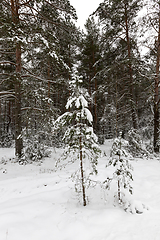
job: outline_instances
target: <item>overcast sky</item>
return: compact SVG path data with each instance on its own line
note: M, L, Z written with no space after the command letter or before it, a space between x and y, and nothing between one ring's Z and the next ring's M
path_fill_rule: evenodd
M103 2L103 0L70 0L71 5L75 8L77 13L78 19L77 24L82 28L84 28L84 24L85 24L87 19L91 13L96 10L99 5L99 3Z

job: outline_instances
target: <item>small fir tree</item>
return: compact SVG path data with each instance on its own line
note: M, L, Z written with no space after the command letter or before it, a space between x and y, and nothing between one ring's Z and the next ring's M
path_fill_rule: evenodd
M116 168L116 169L113 174L113 180L114 178L117 182L117 194L116 198L118 199L118 203L123 206L125 204L125 200L124 198L126 189L131 195L133 190L133 189L131 185L132 180L133 182L132 172L133 168L129 162L128 157L129 159L129 155L125 149L127 143L128 142L123 139L122 138L120 133L120 136L114 140L111 151L111 158L109 162L109 165L111 165Z
M21 159L22 160L18 162L21 164L24 164L28 162L39 161L43 158L46 157L50 157L51 153L51 151L49 148L49 144L48 142L52 143L51 134L49 135L47 131L40 131L35 134L35 133L33 134L31 129L27 129L25 128L22 133L23 133L24 145L23 151L23 155Z
M106 189L110 189L111 182L116 179L117 187L117 191L114 197L120 206L122 206L125 211L127 212L134 213L138 213L138 214L142 213L146 210L148 210L148 207L144 204L129 197L128 193L132 195L133 193L133 188L131 184L133 180L133 178L132 174L133 168L129 161L130 157L132 160L132 154L131 156L128 150L128 147L130 143L122 138L122 133L120 133L120 136L113 141L111 152L111 157L107 166L108 167L110 166L114 168L113 175L112 177L106 177L108 178L104 181L104 185Z
M57 166L59 166L62 159L64 160L62 165L63 167L71 163L75 163L79 159L79 165L78 169L72 176L77 180L75 185L77 190L83 193L83 204L85 207L87 203L86 200L86 188L90 182L90 175L94 173L97 174L97 170L96 168L98 157L100 153L100 149L97 143L97 136L94 134L92 125L93 119L92 115L88 108L88 103L86 99L87 95L86 91L80 87L81 80L77 77L73 75L73 81L71 82L72 94L69 98L65 108L70 110L65 113L56 120L55 125L55 129L65 127L66 125L66 130L63 138L66 147L62 156L57 162Z
M142 143L142 140L138 130L134 129L130 129L132 130L128 131L127 137L128 143L129 143L127 147L127 151L134 157L148 157L149 153L148 151Z

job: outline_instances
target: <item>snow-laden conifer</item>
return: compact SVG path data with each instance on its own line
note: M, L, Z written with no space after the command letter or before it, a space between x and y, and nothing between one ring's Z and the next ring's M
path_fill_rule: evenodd
M96 135L94 134L92 125L93 119L92 115L88 108L88 103L87 98L89 97L85 89L81 88L80 85L81 81L78 77L74 75L73 79L70 83L72 93L67 102L66 107L69 111L65 113L56 120L54 129L56 130L62 128L67 128L64 135L63 140L65 144L65 149L63 154L56 164L58 168L59 166L63 167L71 163L75 163L79 160L79 166L77 166L77 171L74 173L72 175L76 181L75 184L76 190L83 193L83 205L86 206L86 187L88 187L90 182L90 175L98 173L96 168L98 157L100 153L100 149L97 143L98 140Z
M133 168L129 160L134 158L132 156L128 151L129 142L125 140L122 138L122 134L120 133L119 137L115 139L112 145L111 154L111 155L108 166L112 166L114 170L113 171L113 177L111 178L106 178L108 179L104 182L109 189L110 189L110 185L114 180L116 181L117 189L115 196L114 196L119 205L123 207L123 208L126 212L135 213L142 213L146 210L148 210L148 207L144 204L131 198L131 196L133 193L133 189L132 184L133 178L132 171L133 173Z
M138 131L139 130L134 129L130 129L132 130L128 131L127 138L129 143L128 145L128 149L127 147L129 153L134 157L147 157L149 154L148 150L145 147L142 143L142 140L140 135Z
M115 179L117 183L117 195L115 196L118 201L119 204L122 205L124 204L125 200L124 201L125 193L126 191L132 194L133 189L131 183L133 180L132 174L133 168L129 161L130 156L126 150L125 149L125 148L128 144L126 140L122 139L121 134L120 135L120 136L114 140L111 151L111 157L109 163L109 165L112 165L115 169L113 175L113 180Z

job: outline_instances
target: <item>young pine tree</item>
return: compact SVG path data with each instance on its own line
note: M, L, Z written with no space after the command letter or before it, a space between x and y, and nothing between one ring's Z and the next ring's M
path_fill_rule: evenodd
M116 168L113 174L113 180L114 178L117 182L117 196L114 196L118 199L118 203L123 206L125 204L125 200L124 198L126 189L131 195L132 193L132 189L131 182L133 181L132 172L133 169L130 163L129 162L128 157L129 157L127 152L126 152L125 148L127 141L123 140L121 136L121 134L119 137L114 140L112 147L111 154L111 158L109 162L109 165L111 165Z
M55 129L66 126L66 130L63 138L66 147L62 156L57 162L57 167L63 158L64 161L62 165L63 166L79 161L79 166L77 171L73 174L76 180L75 186L78 191L82 192L83 198L83 204L85 207L87 203L86 198L86 188L90 182L90 175L97 172L96 168L98 157L100 153L99 147L97 143L97 138L93 131L92 122L93 120L92 115L88 108L88 103L86 99L87 94L84 89L82 89L79 85L81 81L74 76L74 80L71 83L72 93L67 102L66 107L69 111L65 113L56 120L55 125Z
M148 208L145 204L133 199L131 196L133 193L132 180L133 182L133 176L132 174L133 168L129 161L130 158L132 158L132 151L130 156L130 142L122 138L122 134L120 133L119 137L115 138L115 139L112 145L111 153L111 157L109 161L108 168L109 166L113 167L113 176L112 178L108 177L106 181L104 181L105 187L109 189L110 189L110 187L111 181L115 180L117 185L117 190L115 195L115 199L118 203L126 212L142 214L145 210L148 210Z

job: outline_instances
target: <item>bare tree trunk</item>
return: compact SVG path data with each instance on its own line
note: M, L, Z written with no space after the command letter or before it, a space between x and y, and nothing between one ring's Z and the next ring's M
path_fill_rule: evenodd
M19 159L20 157L21 159L23 146L21 133L22 131L21 112L21 72L21 46L19 42L17 42L16 45L16 70L15 89L15 152ZM19 22L19 15L18 11L19 7L19 0L11 0L11 1L12 21L16 24L20 23Z
M48 58L48 97L50 100L50 62ZM48 105L50 105L50 102L48 100Z
M95 77L95 95L94 102L95 108L94 112L95 118L94 123L95 121L95 129L97 130L98 117L97 114L97 80Z
M118 95L117 82L117 75L116 77L116 137L118 137Z
M21 112L21 79L20 75L21 71L21 48L19 43L17 43L16 52L16 72L17 74L15 82L15 152L19 159L20 157L21 159L23 146L21 133L22 131Z
M84 178L83 163L82 147L82 137L81 135L79 140L80 148L80 164L81 178L82 189L83 199L83 206L86 206L86 196L85 191ZM80 132L82 132L81 129Z
M119 205L121 202L121 197L120 184L120 180L118 180L118 199Z
M98 123L97 114L97 79L95 78L94 86L95 88L94 105L94 124L96 131L97 129L97 121ZM95 54L93 50L93 62L95 65ZM94 78L96 74L96 68L94 65Z
M0 102L0 138L2 134L2 124L1 126L2 122L2 112L1 99Z
M125 18L126 32L127 48L128 52L129 66L130 85L130 99L131 107L132 119L133 127L134 129L138 129L138 119L134 104L134 99L133 82L133 73L131 61L131 53L130 40L129 36L128 21L127 8L127 4L125 1Z
M160 59L160 15L159 17L159 27L158 31L157 48L157 52L156 69L155 85L154 100L154 144L154 150L155 152L159 152L159 142L158 144L159 138L159 75ZM160 11L160 3L159 5L159 13Z
M88 88L89 96L91 97L92 92L91 85L91 80L92 78L90 73L89 75L89 84ZM91 104L90 102L89 107L90 112L92 112L92 102ZM91 65L89 62L89 69L91 73Z
M159 138L159 111L158 106L155 102L154 105L154 141L153 146L154 144L154 150L155 152L159 152L159 146L158 142Z

